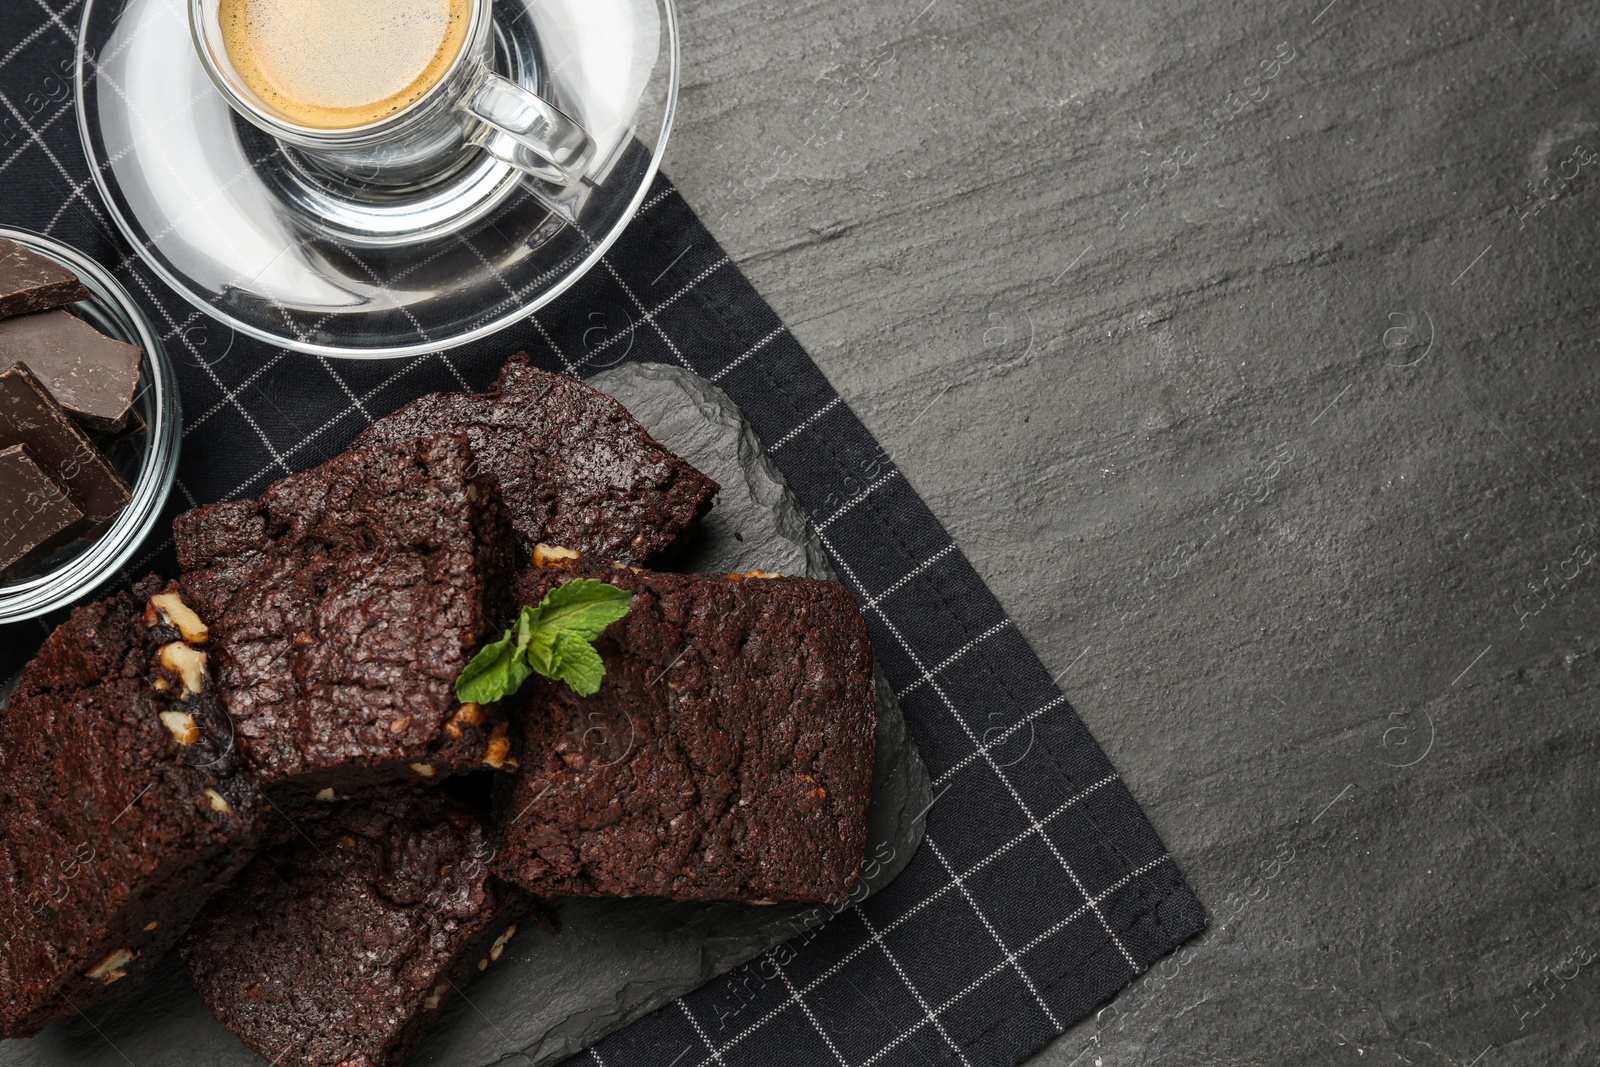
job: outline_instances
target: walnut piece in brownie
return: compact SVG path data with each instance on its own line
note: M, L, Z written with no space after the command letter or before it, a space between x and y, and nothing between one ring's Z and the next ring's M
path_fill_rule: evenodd
M357 441L358 445L400 441L436 432L466 432L482 467L498 478L524 553L539 543L559 544L602 559L642 563L669 548L683 531L709 510L718 485L656 442L619 402L572 378L539 370L520 352L509 359L490 394L439 393L421 397L370 427Z
M204 506L178 517L175 532L185 594L215 625L218 676L247 767L275 800L297 803L330 789L345 795L376 784L503 765L509 745L497 708L458 703L453 682L496 622L505 618L513 541L493 475L475 475L466 436L438 435L354 450L270 486L259 499Z
M254 786L237 772L231 729L208 672L207 629L173 587L149 578L127 593L75 610L26 669L0 725L0 937L0 1037L33 1035L48 1022L124 992L175 943L204 902L251 857L261 829L260 802Z
M537 604L548 590L575 577L597 577L635 593L628 616L608 627L596 643L607 670L598 694L583 699L563 684L535 677L518 694L524 741L519 772L498 797L506 845L497 862L504 875L539 896L652 896L694 900L843 902L862 864L874 753L875 709L872 651L866 625L849 591L835 583L801 578L685 576L572 564L525 572L516 586L519 603Z
M250 1047L280 1067L381 1067L399 1063L461 984L500 957L527 910L527 896L488 874L493 849L481 826L464 807L435 791L417 790L339 806L314 809L296 817L301 833L269 848L205 908L181 948L200 994L216 1016Z

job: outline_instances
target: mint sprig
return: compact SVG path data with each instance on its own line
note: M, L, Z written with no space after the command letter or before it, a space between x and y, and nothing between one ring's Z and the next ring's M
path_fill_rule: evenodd
M525 606L516 622L501 639L482 647L456 679L456 692L462 702L490 703L513 695L533 673L566 683L578 696L589 696L598 691L605 672L603 661L592 644L608 625L626 616L634 593L595 579L577 579L549 591L537 606Z

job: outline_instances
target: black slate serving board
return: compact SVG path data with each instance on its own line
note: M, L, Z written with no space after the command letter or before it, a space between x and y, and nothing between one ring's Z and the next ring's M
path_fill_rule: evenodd
M409 1067L477 1067L503 1060L540 1066L557 1062L660 1006L830 918L827 907L687 904L637 899L565 901L560 905L560 929L554 936L528 922L494 967L467 986L408 1060ZM627 364L595 376L589 384L618 398L661 442L723 485L716 506L670 563L671 569L723 573L758 569L823 578L834 576L807 518L737 406L714 386L681 369L651 364ZM213 1019L192 989L182 964L170 956L145 985L122 999L51 1027L35 1039L0 1042L0 1067L112 1066L130 1063L256 1067L264 1062ZM880 670L878 680L879 715L867 861L857 899L888 884L910 861L920 843L933 790L898 705Z

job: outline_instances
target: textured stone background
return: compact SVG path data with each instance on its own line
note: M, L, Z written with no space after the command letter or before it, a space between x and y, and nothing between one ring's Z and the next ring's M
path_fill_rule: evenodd
M1212 931L1041 1054L1036 1064L1578 1064L1600 1053L1600 839L1596 661L1600 560L1595 281L1600 174L1600 6L1505 0L1118 3L1112 0L685 1L685 83L667 171L956 535L1122 771L1216 918Z

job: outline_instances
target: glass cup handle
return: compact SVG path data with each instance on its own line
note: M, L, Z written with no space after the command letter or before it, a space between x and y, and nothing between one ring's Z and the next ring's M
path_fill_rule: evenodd
M516 83L485 70L461 107L487 127L470 139L486 148L494 156L534 176L561 186L572 186L580 180L594 150L594 143L581 125L553 105ZM497 132L506 136L499 138L492 136Z

